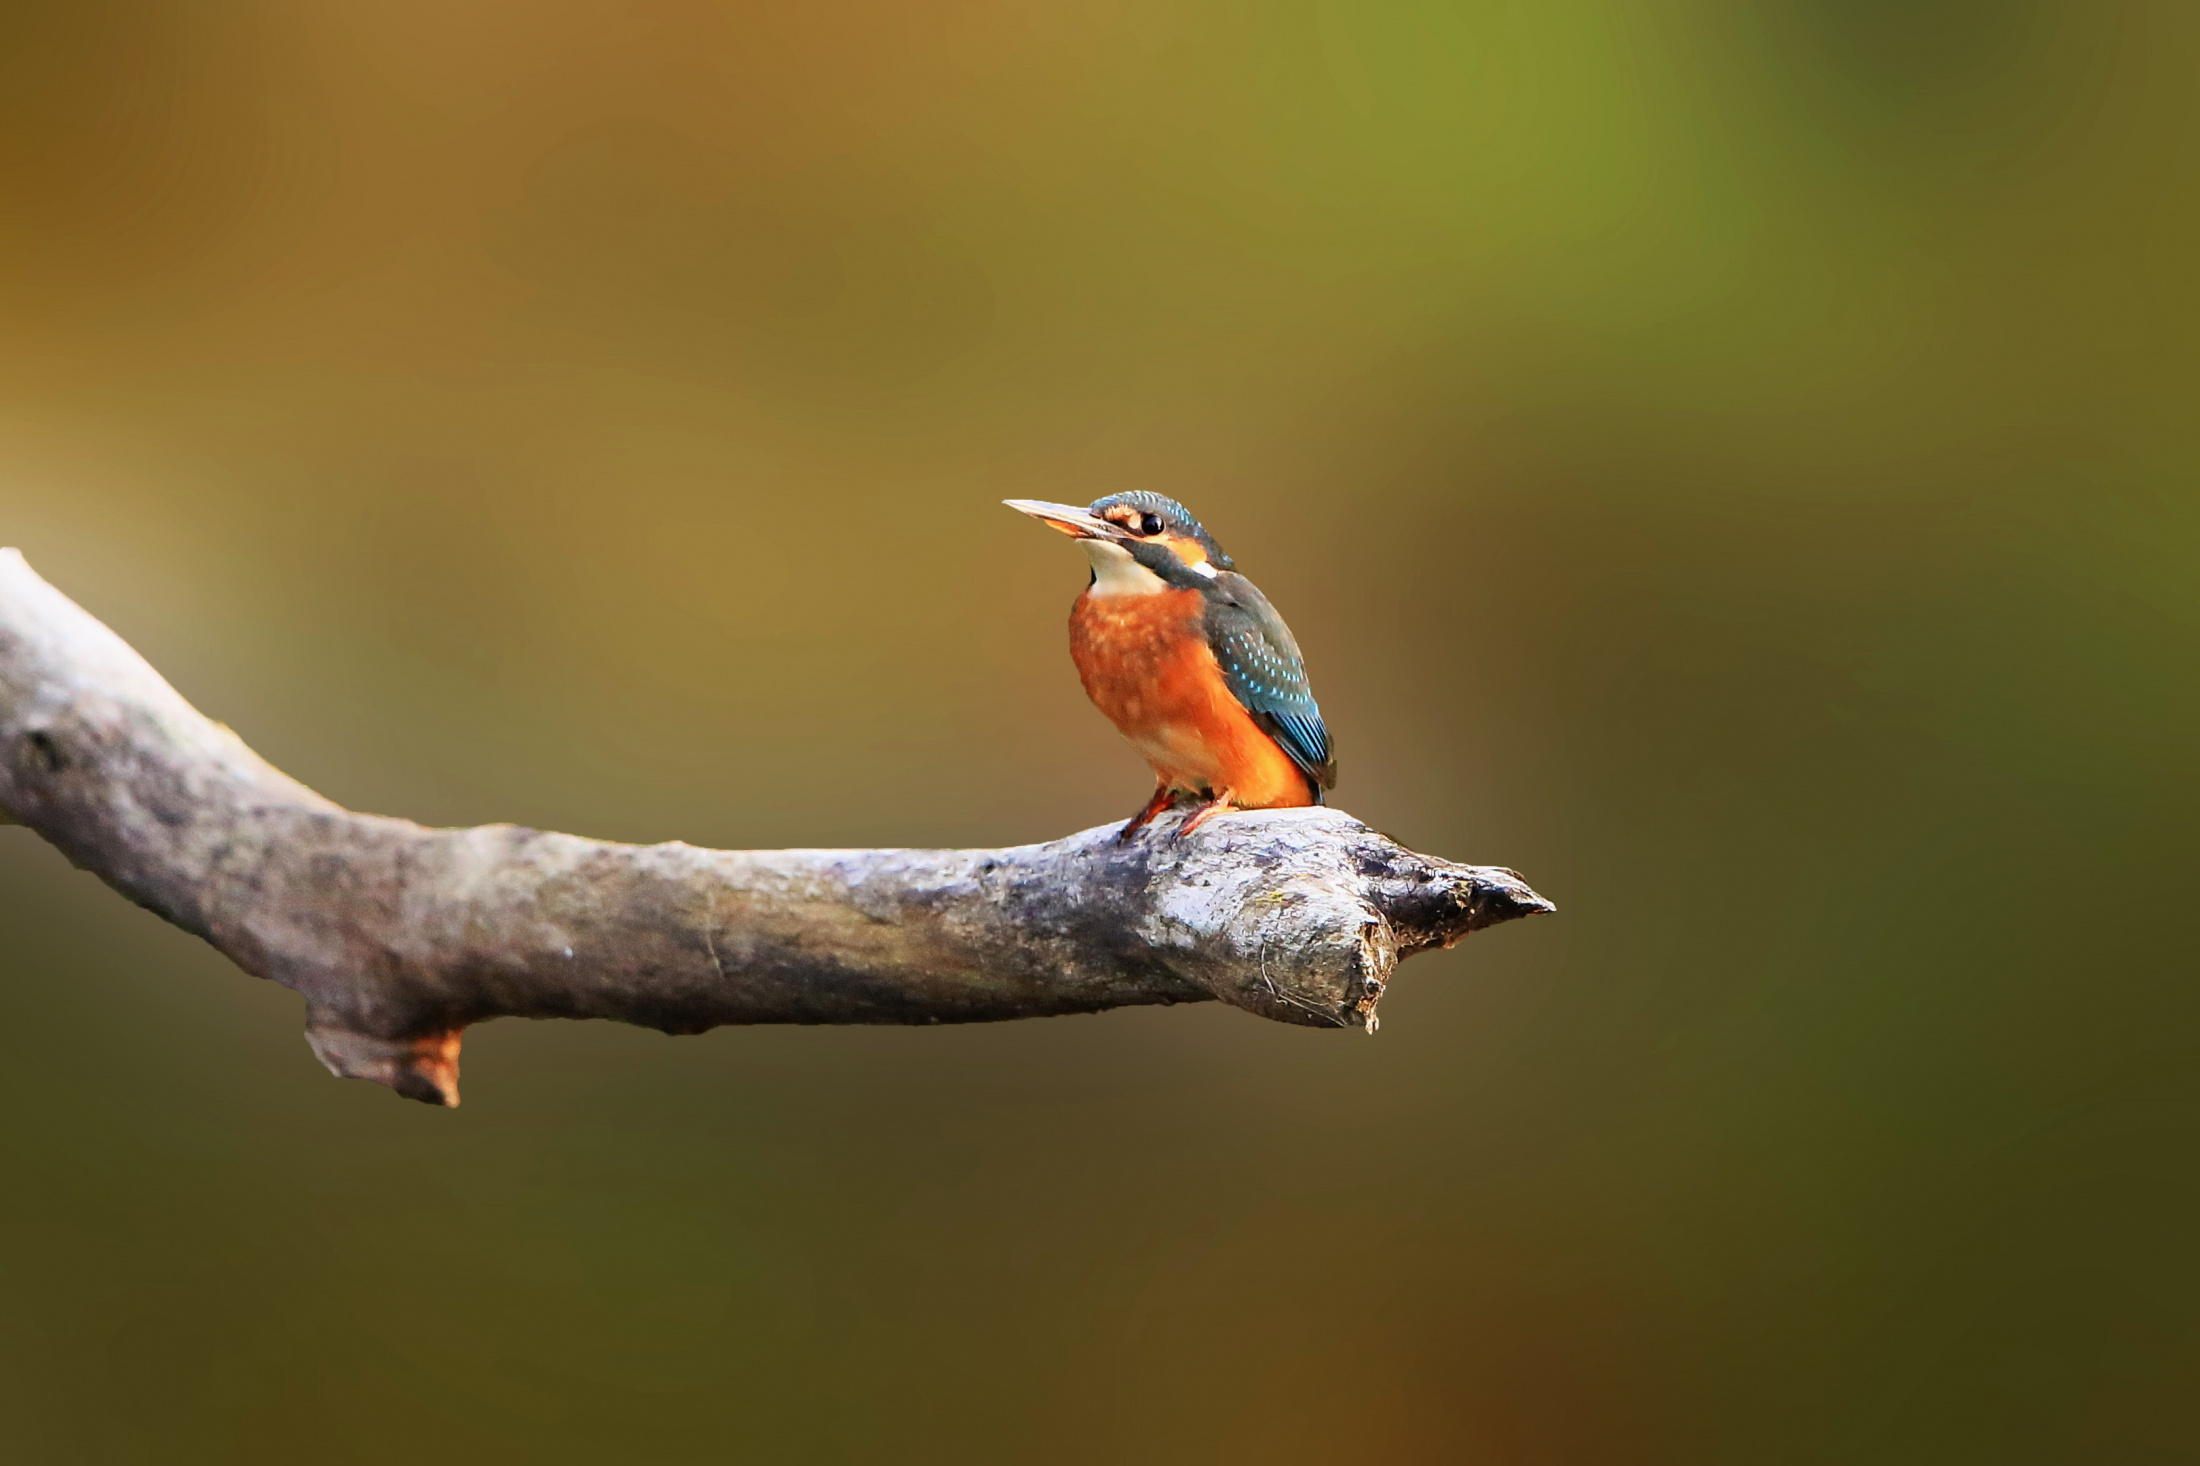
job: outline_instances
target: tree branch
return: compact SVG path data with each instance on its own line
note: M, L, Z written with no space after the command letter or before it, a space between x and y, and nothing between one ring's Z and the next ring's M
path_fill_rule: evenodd
M440 829L345 810L272 768L228 729L201 716L122 640L34 573L15 550L0 550L0 807L126 896L306 999L308 1042L334 1074L375 1079L414 1099L456 1105L459 1032L493 1016L606 1018L683 1034L731 1023L926 1023L989 1020L1218 999L1283 1022L1374 1030L1376 1002L1399 959L1500 921L1552 909L1509 870L1458 865L1412 853L1335 809L1235 813L1174 840L1175 815L1123 846L1108 825L1046 844L991 850L711 851L682 844L629 846L510 826Z

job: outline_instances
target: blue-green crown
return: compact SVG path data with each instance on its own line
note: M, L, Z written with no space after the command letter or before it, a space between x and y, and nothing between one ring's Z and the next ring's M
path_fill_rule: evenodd
M1093 502L1088 511L1097 517L1105 517L1111 509L1131 508L1158 518L1162 524L1162 533L1178 535L1194 539L1204 547L1211 563L1219 570L1234 570L1234 563L1199 521L1180 503L1163 495L1148 491L1128 491L1107 496Z

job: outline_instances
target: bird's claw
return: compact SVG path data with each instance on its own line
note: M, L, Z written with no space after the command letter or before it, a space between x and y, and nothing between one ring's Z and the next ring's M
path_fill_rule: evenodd
M1205 804L1173 832L1172 838L1182 839L1187 837L1212 816L1235 809L1233 789L1226 789L1217 793L1211 801Z
M1118 844L1127 844L1144 827L1174 803L1175 791L1162 785L1144 808L1136 815L1126 822L1116 838Z

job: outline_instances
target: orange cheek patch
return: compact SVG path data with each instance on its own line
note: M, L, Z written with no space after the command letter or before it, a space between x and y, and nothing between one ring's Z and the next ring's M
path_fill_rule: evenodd
M1158 542L1164 545L1187 566L1195 566L1208 563L1209 557L1205 547L1195 539L1173 535L1160 538Z

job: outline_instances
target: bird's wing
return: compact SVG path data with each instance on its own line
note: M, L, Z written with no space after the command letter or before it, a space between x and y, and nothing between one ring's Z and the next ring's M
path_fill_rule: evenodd
M1314 784L1317 792L1335 784L1336 768L1331 742L1307 678L1299 648L1286 624L1254 584L1235 572L1225 572L1207 590L1206 631L1229 690Z

